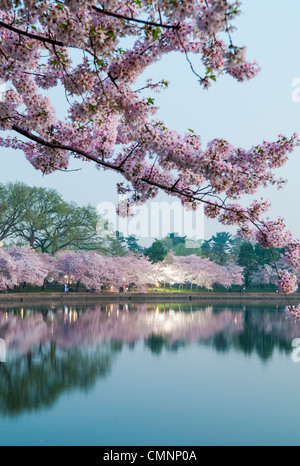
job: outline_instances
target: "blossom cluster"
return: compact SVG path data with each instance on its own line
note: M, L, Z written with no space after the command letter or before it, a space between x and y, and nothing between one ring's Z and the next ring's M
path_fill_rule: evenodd
M290 244L293 240L292 235L288 230L287 232L285 226L284 219L278 217L278 220L274 222L275 221L266 221L257 233L256 236L257 241L265 248L283 248Z
M229 30L228 21L230 17L236 16L240 14L240 2L238 1L232 4L225 0L211 0L207 2L202 1L199 10L199 14L197 17L197 24L200 30L211 35L224 31Z
M300 305L296 307L291 305L288 305L285 310L286 314L288 317L297 321L300 321Z
M2 248L0 250L0 289L3 290L11 289L24 283L29 283L38 286L42 286L45 280L49 275L50 271L54 266L54 260L50 255L37 253L36 251L29 247L13 247L8 249Z
M279 291L285 294L291 294L297 291L298 289L298 282L297 277L286 270L284 271L283 271L282 275L279 281L278 287Z
M266 264L265 265L261 265L251 274L250 279L251 283L257 285L270 285L277 284L278 282L278 274L274 266Z

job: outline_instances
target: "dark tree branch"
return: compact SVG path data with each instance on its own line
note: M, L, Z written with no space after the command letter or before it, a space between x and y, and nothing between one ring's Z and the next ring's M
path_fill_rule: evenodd
M24 31L21 30L5 23L1 21L0 22L0 27L2 27L13 32L27 37L41 42L50 44L62 47L64 47L64 45L62 42L54 40L55 39L48 38L34 34Z
M143 20L132 18L116 13L111 12L94 6L93 9L97 12L104 15L113 17L115 18L133 22L150 26L154 27L158 27L168 29L177 30L181 27L178 25L167 25L160 22L160 23L151 22Z
M82 150L69 146L63 145L58 142L52 141L53 142L47 141L43 139L16 125L12 125L12 130L33 141L43 146L54 149L58 149L73 152L78 154L90 160L107 168L110 168L123 174L124 170L113 165L89 154Z

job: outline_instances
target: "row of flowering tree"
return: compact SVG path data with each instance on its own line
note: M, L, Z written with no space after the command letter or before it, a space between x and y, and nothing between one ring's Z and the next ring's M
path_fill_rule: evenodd
M116 256L112 257L103 255L96 252L76 251L62 251L54 257L47 254L41 254L28 247L14 247L0 250L0 289L5 290L14 288L26 283L36 286L43 286L47 281L55 280L61 283L74 285L78 288L81 283L87 290L100 291L105 287L116 291L123 287L130 287L134 285L139 291L147 291L148 286L152 285L157 286L161 284L188 284L212 290L213 284L218 284L228 288L234 285L243 285L243 268L232 264L223 267L207 259L203 259L197 256L179 257L170 254L164 263L154 264L146 257L132 253L123 257Z

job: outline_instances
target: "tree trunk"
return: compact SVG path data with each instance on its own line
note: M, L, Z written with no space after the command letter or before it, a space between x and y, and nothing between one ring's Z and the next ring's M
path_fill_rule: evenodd
M23 291L24 287L24 282L20 284L19 289L19 293L21 293Z
M27 355L27 366L30 370L32 363L32 355L31 350Z

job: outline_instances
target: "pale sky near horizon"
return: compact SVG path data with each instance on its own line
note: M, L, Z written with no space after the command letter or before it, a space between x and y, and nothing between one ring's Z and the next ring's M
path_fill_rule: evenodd
M147 76L168 79L171 84L169 89L155 98L161 109L158 116L173 128L183 133L189 127L201 134L204 146L215 137L225 138L235 145L248 148L265 140L275 140L280 133L290 136L296 131L300 134L300 103L295 103L292 98L292 83L296 78L300 78L300 57L298 57L298 44L300 44L300 4L294 0L285 0L283 9L281 0L243 0L242 5L243 15L235 22L239 30L233 35L236 45L247 46L249 60L257 59L262 69L261 74L255 79L247 83L241 84L228 77L221 77L209 91L204 91L199 85L183 55L173 54L155 65L147 72ZM57 189L67 201L73 201L81 205L89 203L96 206L101 202L112 201L116 203L118 199L115 186L120 177L112 173L99 171L90 163L73 161L70 168L83 168L79 173L58 173L45 177L28 163L22 153L1 149L1 171L0 182L22 181L30 185L49 187ZM300 189L299 176L300 168L300 147L291 157L287 165L277 172L279 177L288 178L288 184L284 191L277 192L273 187L259 193L270 200L273 205L270 213L272 217L282 216L286 218L287 226L296 237L300 237L300 220L299 205ZM223 226L216 221L205 221L205 233L206 239L217 231L224 231ZM54 97L54 103L60 105L59 91ZM192 56L195 68L197 68L197 58ZM158 199L166 199L165 195Z

